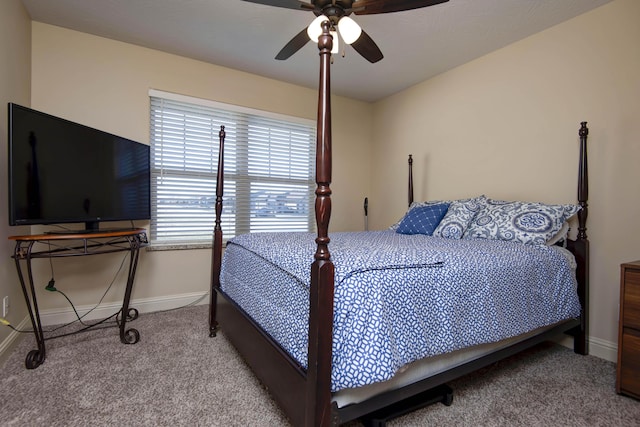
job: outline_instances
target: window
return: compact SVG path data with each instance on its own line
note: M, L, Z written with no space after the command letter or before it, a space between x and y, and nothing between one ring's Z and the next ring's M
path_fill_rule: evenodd
M315 194L315 125L312 121L151 90L150 94L151 185L152 201L151 240L157 243L211 243L215 218L215 194L220 125L225 125L224 168L225 172L222 220L222 227L225 238L248 232L287 231L313 231L315 224L313 206Z

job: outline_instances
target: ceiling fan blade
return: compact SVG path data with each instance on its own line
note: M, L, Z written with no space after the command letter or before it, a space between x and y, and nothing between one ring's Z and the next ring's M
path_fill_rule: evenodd
M288 42L277 55L274 59L281 60L285 60L287 59L303 47L310 41L309 37L307 33L307 28L305 28Z
M352 8L353 13L357 15L361 15L387 13L403 11L427 7L443 3L450 0L358 0L353 3Z
M383 55L379 48L370 36L363 30L359 38L354 42L351 45L358 53L370 62L373 63L377 62L383 59Z
M243 1L261 4L271 6L300 10L313 10L314 6L309 3L297 0L243 0Z

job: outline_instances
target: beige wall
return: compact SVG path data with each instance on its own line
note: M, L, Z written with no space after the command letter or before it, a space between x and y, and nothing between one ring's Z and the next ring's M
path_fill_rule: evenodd
M19 324L27 315L13 260L9 257L13 254L13 243L6 238L10 235L25 233L26 228L8 227L8 212L6 207L7 193L7 176L6 172L7 154L7 102L13 102L28 105L30 101L31 41L31 22L27 13L19 0L8 0L0 2L0 161L2 173L0 175L0 302L5 295L10 297L10 312L7 319L14 324ZM0 356L5 345L8 345L11 330L0 325Z
M639 230L640 200L637 196L640 180L640 144L637 127L640 119L640 2L636 0L618 0L567 22L535 35L376 103L374 113L374 143L372 173L371 222L377 228L386 227L402 215L407 197L399 190L406 187L406 154L413 153L417 199L455 198L485 194L490 197L555 202L574 202L576 198L578 131L581 121L588 121L590 190L588 232L591 243L590 333L593 341L605 347L616 346L620 263L640 259Z
M19 0L0 1L0 62L0 164L7 165L7 102L13 102L29 106L30 98L31 44L31 22L27 13ZM13 261L10 257L13 253L13 243L6 238L10 235L23 234L29 229L17 227L8 227L8 212L6 207L7 193L7 174L3 172L0 176L0 198L2 209L0 209L0 260L0 301L5 295L10 297L10 312L7 317L9 321L15 325L19 324L27 314ZM8 343L11 330L3 326L0 330L0 347ZM3 171L7 170L2 166Z
M165 53L40 23L33 22L32 108L146 143L149 139L149 107L148 92L150 88L316 120L317 91ZM372 105L334 96L333 103L334 184L332 230L363 229L362 215L350 215L351 211L361 212L362 200L369 190L368 176ZM210 250L142 252L133 298L160 299L173 295L205 292L209 287ZM56 260L55 267L57 288L70 291L69 295L75 304L88 305L95 303L114 275L122 256L114 255L82 260ZM43 310L67 307L64 300L48 295L42 298ZM121 284L115 294L109 294L106 301L117 301L123 293ZM46 265L40 272L45 284L50 274Z

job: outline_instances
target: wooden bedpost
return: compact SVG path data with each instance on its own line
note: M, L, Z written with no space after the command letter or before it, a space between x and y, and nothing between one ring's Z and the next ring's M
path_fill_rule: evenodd
M578 285L578 292L580 303L582 308L581 315L581 323L578 330L575 331L574 344L574 352L585 355L588 354L588 308L589 300L588 296L589 282L589 243L586 232L586 224L588 213L588 175L587 152L587 139L589 131L587 127L587 122L581 122L581 126L578 133L580 138L579 169L578 180L578 202L582 209L577 213L578 219L578 233L575 241L568 240L577 262L576 274Z
M578 202L582 209L578 213L578 217L579 223L577 239L587 239L586 230L586 224L588 213L588 175L587 152L587 139L589 131L587 126L587 122L581 122L581 126L579 130L580 143L579 166L578 193Z
M413 155L409 154L408 161L409 174L408 181L408 206L410 207L414 200L413 178L413 174L412 169L413 161L412 156Z
M332 336L334 284L334 266L330 258L328 230L331 211L331 191L330 187L332 167L331 138L330 75L330 64L333 39L329 32L330 23L326 21L322 24L323 32L318 41L320 64L319 92L317 120L316 161L316 193L315 212L317 228L317 248L311 270L308 358L307 383L305 410L305 426L329 426L334 422L331 407Z
M218 325L216 319L217 291L220 287L220 276L222 253L222 238L221 217L223 205L224 167L224 154L225 126L220 126L219 137L219 148L217 172L215 212L215 219L213 244L211 278L210 301L209 319L210 337L215 337Z

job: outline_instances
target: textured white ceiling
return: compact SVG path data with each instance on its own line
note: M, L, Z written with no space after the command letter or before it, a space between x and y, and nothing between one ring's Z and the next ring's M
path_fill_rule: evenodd
M286 61L278 61L273 58L289 40L309 24L314 17L313 13L267 6L238 0L22 0L33 20L164 51L312 88L317 87L318 73L317 47L311 42ZM366 101L376 101L485 54L586 12L612 0L451 0L446 3L422 9L381 15L352 16L376 42L386 57L376 64L369 63L350 47L345 48L345 57L335 56L332 72L332 93Z

